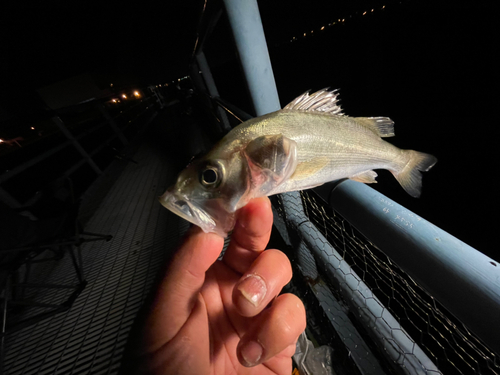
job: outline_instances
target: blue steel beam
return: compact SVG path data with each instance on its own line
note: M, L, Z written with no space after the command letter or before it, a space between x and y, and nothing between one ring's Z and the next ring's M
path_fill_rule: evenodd
M281 109L280 103L275 82L262 24L258 7L257 1L241 0L224 0L225 6L240 58L243 70L257 116L260 116Z
M364 184L350 180L346 180L336 185L330 195L330 205L379 248L472 331L477 335L496 353L500 355L500 265L495 261Z

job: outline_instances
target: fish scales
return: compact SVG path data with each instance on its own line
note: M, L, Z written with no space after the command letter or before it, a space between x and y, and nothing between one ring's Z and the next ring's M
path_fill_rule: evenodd
M235 139L239 139L242 146L252 139L267 134L281 134L297 142L297 152L298 164L307 163L322 157L328 159L328 163L318 172L305 179L296 180L293 175L273 193L298 190L304 187L317 185L330 181L354 175L371 169L382 169L397 170L399 165L405 164L408 158L404 156L400 149L383 140L371 130L361 125L351 117L303 111L278 111L246 122L233 130L226 138L225 142L233 143ZM218 153L215 147L213 157ZM228 153L235 151L227 149Z

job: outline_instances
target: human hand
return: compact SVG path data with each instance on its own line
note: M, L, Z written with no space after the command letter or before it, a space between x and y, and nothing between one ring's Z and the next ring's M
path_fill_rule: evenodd
M265 197L252 200L238 212L237 221L230 243L222 260L217 259L223 247L223 239L216 234L203 232L198 228L193 228L176 254L157 292L151 313L146 321L142 358L144 372L156 374L217 374L269 374L290 375L292 370L291 357L294 353L296 340L306 325L305 309L299 298L291 294L283 294L277 297L283 287L290 281L292 274L291 265L287 257L279 250L264 250L270 238L273 218L269 199Z

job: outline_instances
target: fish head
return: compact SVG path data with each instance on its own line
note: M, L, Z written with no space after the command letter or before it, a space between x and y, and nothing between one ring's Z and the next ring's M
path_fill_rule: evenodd
M179 175L175 184L168 189L160 198L160 203L175 214L200 227L206 232L214 232L224 237L234 227L236 210L249 200L244 198L250 194L250 182L248 172L248 166L244 157L240 153L236 153L229 158L204 158L191 162Z
M279 134L258 136L246 143L237 140L234 144L229 146L223 143L221 147L216 147L206 156L191 163L180 173L175 184L166 191L160 198L160 202L168 209L192 223L199 226L206 232L214 232L225 237L230 230L234 227L237 210L247 204L250 199L273 194L278 186L292 175L297 165L296 142Z

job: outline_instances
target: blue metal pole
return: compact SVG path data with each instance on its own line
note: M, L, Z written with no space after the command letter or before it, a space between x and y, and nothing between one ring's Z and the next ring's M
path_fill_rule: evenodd
M500 264L410 211L364 184L350 180L346 180L335 187L330 195L330 204L336 210L424 288L486 343L495 353L500 354Z
M258 7L256 0L224 0L224 2L236 43L237 48L247 83L252 99L256 115L260 116L281 109L280 103L275 82L262 24Z

